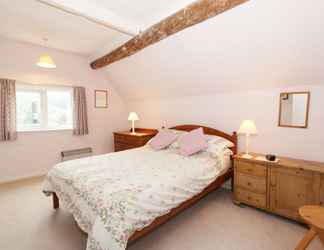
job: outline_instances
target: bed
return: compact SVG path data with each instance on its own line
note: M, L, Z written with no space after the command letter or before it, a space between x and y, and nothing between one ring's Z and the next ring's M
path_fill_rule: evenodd
M88 234L87 250L121 250L126 249L127 245L146 235L184 210L196 203L206 195L222 186L225 182L233 177L233 163L224 157L219 157L212 159L204 153L198 154L194 157L181 157L172 149L158 152L152 150L148 145L140 148L116 153L92 157L61 163L56 166L48 173L44 185L44 192L52 195L54 209L59 209L59 202L72 213L80 228ZM233 144L230 149L235 155L237 152L237 136L235 132L231 135L212 128L196 125L181 125L169 129L188 132L201 127L205 134L221 137L229 141Z

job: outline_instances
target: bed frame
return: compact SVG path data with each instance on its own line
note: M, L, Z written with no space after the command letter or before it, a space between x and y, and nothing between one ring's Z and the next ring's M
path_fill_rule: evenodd
M169 213L157 218L148 226L139 231L137 231L129 238L128 245L133 243L140 238L147 235L155 229L168 221L177 215L181 212L195 204L201 199L213 191L221 187L227 180L232 179L232 187L233 185L233 165L227 172L220 176L200 193L192 198L183 203L179 206L171 210ZM234 143L234 147L230 149L232 150L234 154L237 154L237 135L235 131L232 135L227 134L223 132L212 128L196 125L179 125L181 126L172 127L171 129L179 130L188 132L198 128L203 128L205 134L214 135L222 137ZM53 192L53 205L54 209L59 209L59 200L56 194Z

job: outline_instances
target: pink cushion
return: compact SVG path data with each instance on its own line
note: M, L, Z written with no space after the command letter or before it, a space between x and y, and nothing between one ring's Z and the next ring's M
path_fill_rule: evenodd
M159 150L163 149L167 147L171 144L177 139L177 135L175 133L168 131L163 130L159 132L149 143L154 150Z
M208 144L202 128L199 128L181 136L178 140L178 141L180 148L180 153L185 156L189 156L199 152L208 148Z

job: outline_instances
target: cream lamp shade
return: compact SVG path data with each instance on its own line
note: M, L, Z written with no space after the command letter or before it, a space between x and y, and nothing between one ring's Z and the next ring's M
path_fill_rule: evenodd
M257 131L254 121L250 120L246 120L242 122L238 132L240 134L246 134L253 135L257 134Z
M136 134L135 129L135 121L138 121L139 119L138 115L134 112L130 112L128 118L129 121L132 121L132 134Z
M246 146L245 153L243 156L244 158L248 158L249 159L253 158L249 153L249 139L250 135L255 135L258 133L255 124L255 122L251 120L246 120L242 122L238 132L239 134L243 134L246 135Z
M38 66L44 68L53 69L51 68L56 68L56 65L53 60L48 54L45 54L41 56L36 64Z
M138 121L139 119L138 115L134 112L130 112L128 118L129 121Z

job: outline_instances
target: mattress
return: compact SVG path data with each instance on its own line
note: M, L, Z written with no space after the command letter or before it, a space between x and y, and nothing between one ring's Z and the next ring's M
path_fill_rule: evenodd
M58 164L48 173L44 185L44 192L56 192L63 206L71 212L81 229L88 234L87 250L122 250L126 249L128 239L135 232L149 225L158 217L166 214L172 209L199 193L219 176L227 170L231 165L229 154L221 154L212 157L205 151L190 157L180 156L176 150L168 150L154 151L148 145L137 149L74 160Z

